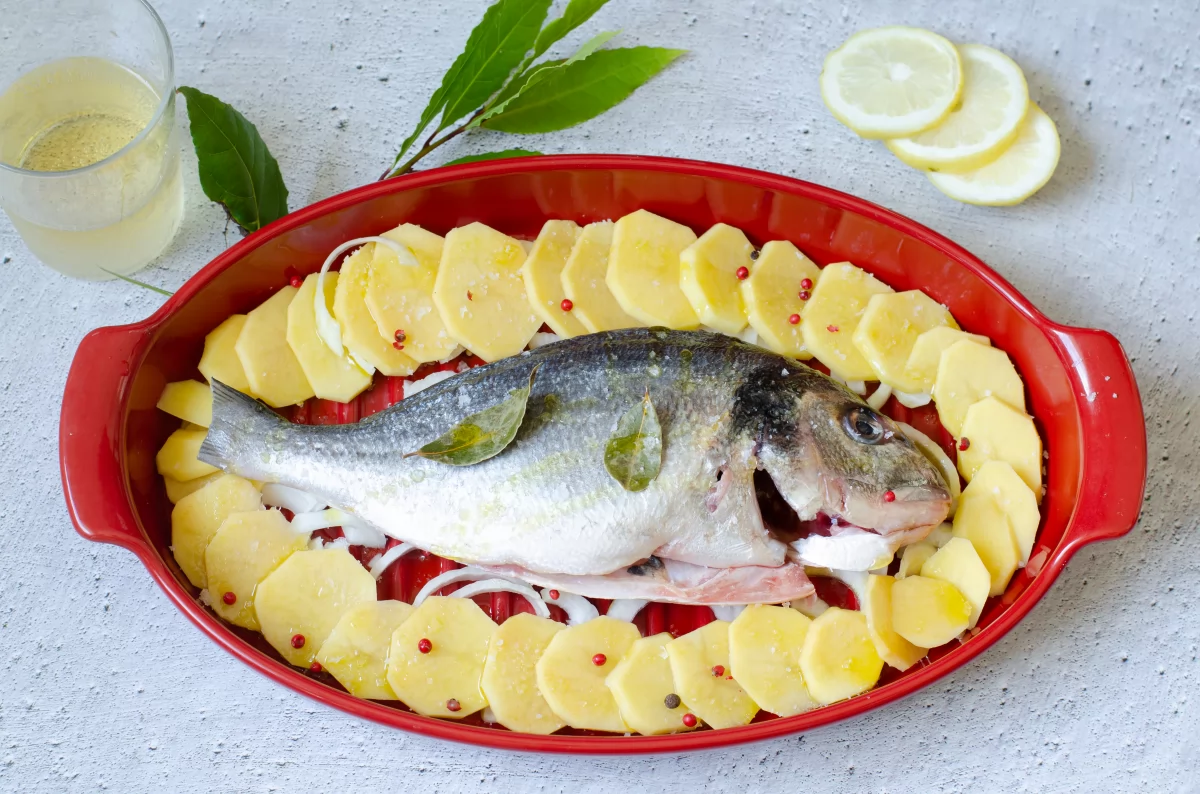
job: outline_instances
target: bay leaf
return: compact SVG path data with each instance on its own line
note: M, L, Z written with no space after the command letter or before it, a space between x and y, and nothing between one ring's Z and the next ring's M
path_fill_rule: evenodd
M660 473L662 461L662 431L657 414L647 391L642 401L624 413L619 419L615 429L605 446L604 461L607 471L627 491L636 492L645 490Z
M493 160L543 155L539 151L520 149L509 149L507 150L471 155L459 157L442 165L446 166Z
M607 0L571 0L561 16L546 24L539 34L534 44L533 55L535 59L544 53L555 43L588 20L601 8L606 4Z
M177 90L186 98L191 137L197 155L200 184L206 196L226 209L232 219L247 232L254 232L288 213L287 190L277 162L253 124L233 107L217 98L191 87L183 86Z
M497 455L510 444L517 434L525 415L527 404L538 367L534 366L530 373L528 383L524 388L512 390L507 398L498 404L468 416L448 431L415 452L404 454L405 458L417 456L449 465L464 466L480 463Z
M599 50L576 62L549 70L544 78L523 88L519 94L508 102L503 110L482 123L483 127L506 132L528 134L548 132L568 128L598 116L618 104L682 54L683 50L647 47Z

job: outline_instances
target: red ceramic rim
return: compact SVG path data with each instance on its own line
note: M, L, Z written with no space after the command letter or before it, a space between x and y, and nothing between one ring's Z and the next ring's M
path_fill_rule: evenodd
M589 754L636 754L701 750L795 734L855 716L918 691L970 661L991 646L1020 621L1045 594L1072 555L1086 544L1125 535L1136 522L1137 514L1110 515L1094 505L1076 504L1061 542L1023 592L997 618L973 638L931 664L858 697L792 717L778 718L735 728L662 736L537 736L428 718L357 698L323 684L260 653L225 628L215 616L203 608L172 575L145 540L145 528L139 525L142 538L114 533L101 537L88 535L77 516L72 492L88 474L70 469L65 452L60 452L64 488L74 524L86 538L115 543L133 551L174 604L218 645L270 679L342 711L414 733L483 746L523 751ZM448 182L517 173L564 170L631 170L680 174L736 182L758 188L796 194L869 218L909 236L946 255L987 284L1049 337L1065 359L1065 347L1080 347L1083 336L1101 333L1064 327L1047 319L1012 286L965 249L916 222L864 200L819 185L745 168L683 159L617 155L559 155L471 163L412 174L348 191L294 212L232 246L205 266L148 319L120 329L139 336L130 366L136 369L156 326L196 294L207 281L271 239L333 212L381 195ZM1124 412L1141 425L1122 465L1123 473L1135 475L1136 503L1140 504L1145 481L1145 432L1140 400L1134 383L1133 405ZM121 470L126 471L124 423L117 439ZM1115 341L1106 336L1133 384L1128 364ZM72 430L64 423L60 428L60 450L65 447ZM1091 529L1080 524L1094 521L1105 526Z

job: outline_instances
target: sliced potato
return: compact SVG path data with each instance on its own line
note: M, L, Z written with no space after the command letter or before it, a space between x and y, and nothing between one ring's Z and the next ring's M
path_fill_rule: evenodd
M172 510L171 519L172 532L171 549L180 568L194 586L201 588L207 587L205 552L209 543L227 517L232 514L262 509L260 491L250 481L233 475L222 475L204 487L180 499Z
M789 716L807 711L816 706L805 685L800 664L800 652L812 620L792 608L766 605L750 605L729 626L729 648L730 672L746 692L762 709L779 716Z
M560 279L565 296L573 302L573 312L587 331L593 333L640 326L640 322L625 312L606 283L606 279L614 225L610 220L587 225L582 229L562 271Z
M803 291L809 295L820 276L821 270L791 243L786 241L771 241L764 245L747 279L741 282L740 288L746 309L749 324L757 333L761 344L777 353L799 359L810 359L812 355L805 345L800 323L791 323L791 317L802 317L809 301L799 297ZM806 278L811 283L806 290L803 286Z
M365 601L346 610L316 655L316 661L353 695L362 699L393 700L398 699L387 680L387 662L393 634L416 610L412 605L397 600Z
M225 474L221 471L217 471L206 476L185 481L180 481L168 476L163 477L166 492L169 500L172 504L176 504L184 497L202 488Z
M376 582L370 574L344 547L294 552L258 584L254 606L263 636L290 664L308 668L345 612L359 603L376 601Z
M342 262L333 297L333 314L339 325L343 343L352 359L365 370L375 369L387 376L405 376L413 373L418 365L415 360L396 348L394 336L382 336L367 306L366 295L375 257L376 243L369 243L356 250Z
M639 210L619 219L614 226L606 280L608 286L624 311L646 325L666 327L679 330L697 328L700 320L680 287L680 254L698 238L690 228L644 210Z
M1003 351L964 339L946 349L939 362L933 393L940 421L956 438L962 435L962 428L968 408L986 397L995 397L1023 413L1025 409L1024 385L1008 357Z
M745 268L748 274L755 263L751 258L754 248L741 230L722 223L713 226L679 254L680 287L702 323L723 333L735 336L746 327L747 317L740 287L742 280L737 275L739 268Z
M890 576L872 575L867 578L866 597L861 607L863 613L866 617L868 630L876 650L885 663L894 668L903 671L920 661L927 653L927 648L917 646L897 633L893 625L892 608L892 592L897 579Z
M571 626L553 636L546 650L536 664L537 688L556 714L572 728L623 733L629 729L623 720L616 700L604 681L639 637L639 630L631 623L602 616L583 623Z
M288 309L287 340L316 396L323 399L347 403L370 385L372 378L345 354L336 355L318 334L314 305L318 275L314 273L307 276ZM327 307L332 304L339 273L327 273L325 279L325 300Z
M937 547L932 543L924 541L904 547L899 567L895 578L901 579L907 576L919 574L925 561L937 551Z
M952 640L968 628L972 609L971 603L955 586L943 580L918 575L895 581L892 590L892 623L895 630L900 636L917 646L928 648L938 647Z
M199 370L210 383L217 380L244 393L251 394L249 383L244 369L235 349L236 342L247 320L247 315L236 314L229 317L206 336L204 348L198 367Z
M956 536L927 560L919 575L947 582L955 586L971 605L971 610L968 628L974 627L980 618L991 588L991 576L972 543L965 538Z
M748 724L758 712L759 706L732 676L729 652L729 622L717 620L675 639L666 646L677 693L688 708L700 719L713 728L725 728Z
M941 356L944 351L958 342L968 340L984 346L990 346L990 340L985 336L967 333L948 325L930 329L920 334L915 341L905 366L905 379L920 386L913 394L931 394L933 389Z
M212 406L212 392L208 384L193 380L169 383L165 386L156 406L160 410L197 426L206 428L211 424Z
M308 535L295 532L283 514L276 510L255 509L249 512L233 513L224 520L206 548L205 555L207 583L213 611L228 622L253 630L259 629L254 600L258 583L293 553L307 549Z
M663 632L636 641L606 679L606 684L616 701L624 722L633 730L644 735L658 735L688 730L681 718L688 711L678 701L673 709L667 703L668 698L675 693L675 685L665 646L674 639L669 633Z
M254 395L273 407L281 407L301 403L314 396L314 392L287 341L287 327L288 307L299 290L288 285L249 313L234 346Z
M158 473L180 482L184 482L210 475L219 472L217 468L198 459L197 454L208 432L203 428L179 428L170 435L156 455L156 465Z
M877 681L882 671L883 663L870 636L866 618L863 613L831 607L816 618L810 627L801 650L801 669L810 694L817 703L824 705L855 696L871 689Z
M544 225L532 249L521 270L531 307L536 315L558 335L567 338L587 334L587 329L571 307L570 311L563 310L563 300L567 297L562 283L562 274L580 233L580 227L573 222L564 220L549 220Z
M916 341L922 333L936 327L958 327L948 310L918 289L897 293L872 295L853 335L853 341L858 350L869 363L880 381L896 390L907 393L920 393L924 385L920 379L908 376L906 367Z
M527 255L520 242L483 224L476 222L451 230L448 234L433 293L433 299L451 336L473 353L487 361L493 361L521 353L542 323L530 306L521 271Z
M997 596L1003 593L1021 561L1021 555L1007 516L997 500L990 492L969 485L964 491L954 518L953 529L954 536L970 540L989 573L991 582L989 595Z
M397 331L403 331L403 353L418 363L442 360L452 354L458 344L449 333L439 312L434 304L432 295L444 246L444 238L413 224L404 224L381 235L407 247L418 263L416 267L402 264L394 251L386 245L375 245L365 296L366 305L380 335L387 341L397 341Z
M1041 518L1035 494L1011 466L1003 461L989 461L981 465L972 478L975 487L972 492L973 498L989 495L1007 518L1023 564L1027 562L1032 552Z
M419 714L451 718L463 718L489 705L480 685L491 637L497 626L471 599L435 596L426 599L406 621L394 632L387 664L387 680L398 698ZM419 642L425 638L432 644L428 653L421 653Z
M958 469L968 482L973 481L981 467L990 461L1000 461L1008 464L1028 487L1038 503L1041 499L1042 473L1042 442L1031 417L994 397L986 397L967 408L960 435L969 441L969 447L958 452Z
M847 262L827 265L814 287L810 301L802 315L801 327L807 349L836 375L845 380L875 380L877 376L870 364L853 343L854 333L872 296L879 294L892 293L892 289L864 271Z
M492 633L481 681L481 689L499 723L510 730L547 736L565 725L552 710L537 688L536 664L555 634L564 629L563 624L531 614L522 613L511 616Z

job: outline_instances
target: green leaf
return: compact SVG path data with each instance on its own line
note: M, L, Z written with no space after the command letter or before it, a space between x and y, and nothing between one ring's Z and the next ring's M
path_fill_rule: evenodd
M287 214L287 189L277 163L253 124L234 108L218 99L193 88L184 86L177 90L186 97L191 135L197 156L201 186L208 198L224 206L235 222L248 232L252 232Z
M509 149L507 150L499 151L461 157L448 162L442 165L446 166L492 160L542 155L542 153L537 151L521 149Z
M527 134L548 132L568 128L598 116L618 104L684 52L676 49L637 47L600 50L580 61L552 70L542 79L528 86L499 113L483 122L484 127L506 132Z
M550 0L498 0L487 12L471 34L464 50L444 78L441 89L445 96L445 105L439 129L444 129L463 116L479 107L503 86L510 74L533 45L548 11Z
M128 276L120 274L103 267L98 268L108 274L133 285L167 296L173 296L173 292L151 285Z
M566 60L565 65L573 64L586 58L599 49L605 44L621 32L617 30L615 31L604 31L594 36L583 44L570 58Z
M551 46L592 17L598 10L606 4L607 0L571 0L561 17L555 19L548 23L538 36L534 45L534 52L532 57L536 58L547 51Z
M607 471L627 491L636 492L644 490L660 474L662 459L662 433L657 414L647 391L642 401L621 416L605 447L604 461Z
M441 436L413 453L406 453L404 457L417 456L455 466L473 465L494 457L510 444L515 437L524 418L527 403L538 367L534 366L530 373L528 384L524 388L512 390L503 402L467 417L463 421Z

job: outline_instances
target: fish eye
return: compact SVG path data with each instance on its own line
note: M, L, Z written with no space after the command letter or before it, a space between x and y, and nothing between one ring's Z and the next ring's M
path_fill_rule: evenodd
M860 407L853 407L845 416L843 420L844 429L851 438L860 443L868 445L876 445L887 441L892 435L887 429L878 415L869 409Z

